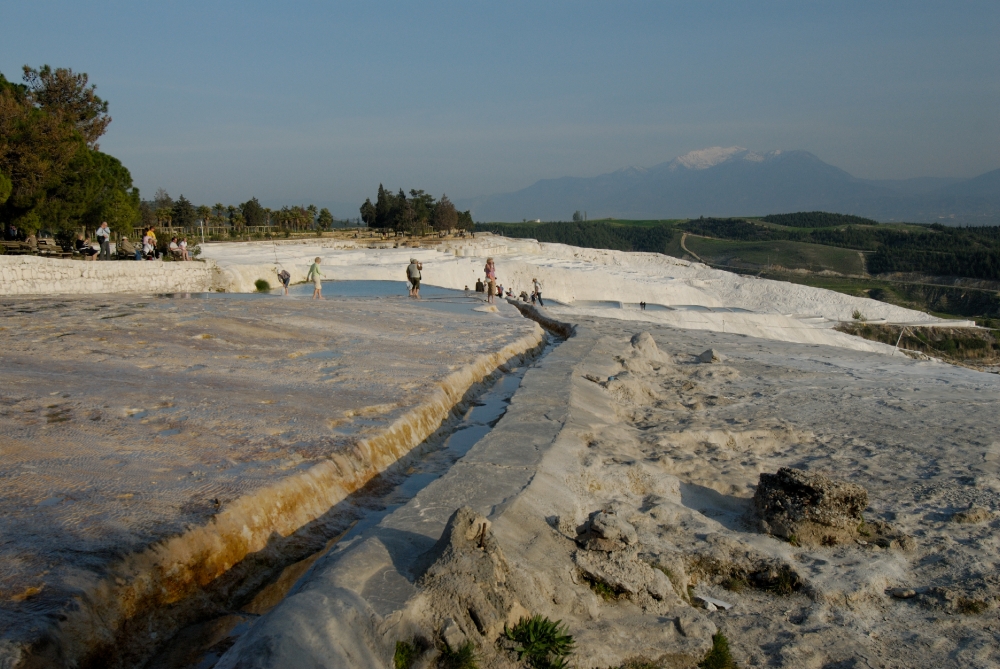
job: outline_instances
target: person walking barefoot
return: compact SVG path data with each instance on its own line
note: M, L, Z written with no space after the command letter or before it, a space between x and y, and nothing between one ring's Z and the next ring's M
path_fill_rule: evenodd
M322 288L321 281L323 275L320 269L321 257L316 257L307 274L307 281L311 279L314 283L314 291L312 297L314 299L324 299L321 293Z
M422 264L412 257L406 271L407 277L410 284L409 292L409 296L420 300L420 295L419 293L420 287Z
M489 257L484 268L487 281L487 302L491 304L495 303L496 285L496 273L495 264L493 258Z
M534 294L537 298L538 302L540 306L544 306L542 299L542 285L537 278L533 278L532 281L533 282Z

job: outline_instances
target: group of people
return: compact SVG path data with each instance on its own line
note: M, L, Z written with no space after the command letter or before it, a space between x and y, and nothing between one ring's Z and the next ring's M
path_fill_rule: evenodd
M85 260L111 260L110 247L110 239L111 231L106 220L98 228L95 234L99 244L99 249L94 249L90 237L86 236L82 233L78 233L75 242L75 248L76 252L83 256Z
M171 238L171 241L168 246L169 251L174 258L185 261L190 261L191 259L187 246L186 238L181 238L179 242L177 236Z
M476 292L486 292L488 303L495 303L495 297L515 297L513 292L509 287L505 293L502 285L497 283L497 274L494 260L490 256L484 268L486 282L477 279ZM406 271L406 277L408 285L409 296L416 299L420 299L420 288L423 264L415 258L410 258ZM324 276L320 268L321 258L316 256L306 275L306 282L312 281L314 285L312 299L324 299L322 295L322 280ZM537 278L532 278L533 290L529 297L532 304L537 302L543 306L542 297L542 285ZM277 275L282 284L285 296L287 295L291 276L287 270L281 269ZM520 298L526 302L529 298L526 292L522 291ZM464 288L468 292L468 285Z
M488 302L493 303L496 297L502 297L515 298L514 290L509 287L505 290L502 284L498 283L494 259L489 257L484 268L485 280L476 279L475 292L486 293ZM536 278L532 278L532 291L530 295L525 291L521 291L520 298L524 301L530 300L532 304L538 303L539 305L544 306L542 299L542 283Z
M102 223L95 233L99 246L99 250L94 248L90 237L78 232L75 244L76 251L89 260L111 260L110 241L111 232L106 221ZM151 227L144 232L141 243L138 247L127 236L122 235L118 243L120 251L128 256L134 256L134 260L155 260L159 257L155 229ZM172 258L179 260L188 261L192 260L187 241L185 236L179 239L175 235L168 244L168 250Z
M158 257L156 248L157 244L156 234L154 228L150 227L144 232L140 246L136 246L128 237L123 235L119 243L122 251L128 255L134 255L134 260L154 260ZM177 244L177 238L173 237L171 244L171 253L176 257L183 259L190 260L186 247L186 239L184 243L183 257L179 252L175 253L174 249L180 250L181 246Z

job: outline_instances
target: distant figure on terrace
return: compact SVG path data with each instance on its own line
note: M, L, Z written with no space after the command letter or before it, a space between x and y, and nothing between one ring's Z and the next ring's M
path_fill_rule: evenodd
M181 238L179 245L181 252L182 259L190 262L191 258L188 251L188 247L187 243L186 238Z
M477 280L475 286L475 292L480 293L484 292L485 288L484 284L482 280L477 278Z
M410 284L409 293L410 297L420 299L419 291L420 287L422 264L418 262L415 258L411 258L406 271L407 278Z
M178 260L182 259L181 249L178 243L177 236L171 238L168 247L171 257Z
M314 283L314 291L312 297L314 299L324 299L321 293L322 287L321 282L323 275L320 269L321 257L316 257L314 262L310 267L306 279L307 281L312 280Z
M544 306L542 299L542 285L536 277L532 279L534 291L534 295L537 299L540 306Z
M489 257L484 268L487 284L487 302L491 304L495 302L494 296L496 295L496 270L494 261L492 257Z
M78 233L77 238L75 243L76 249L87 260L96 260L97 256L99 252L93 248L89 237L85 238L82 233Z
M277 273L277 275L282 284L284 291L284 295L288 296L288 289L291 276L287 270L283 269Z

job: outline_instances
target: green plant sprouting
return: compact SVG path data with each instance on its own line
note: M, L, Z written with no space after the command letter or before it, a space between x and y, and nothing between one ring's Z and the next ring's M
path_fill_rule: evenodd
M722 633L718 632L712 638L713 643L712 648L706 656L698 665L699 669L736 669L736 665L731 655L729 648L728 641Z
M560 621L552 621L548 618L540 615L535 615L530 618L523 618L511 628L505 628L504 636L519 645L514 649L520 660L525 661L535 669L562 669L567 666L566 660L573 650L576 643Z

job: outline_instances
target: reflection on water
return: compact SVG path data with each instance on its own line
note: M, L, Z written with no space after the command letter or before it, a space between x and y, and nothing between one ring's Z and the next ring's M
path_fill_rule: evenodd
M409 300L408 284L402 281L391 281L363 280L341 281L330 280L322 283L322 293L324 297L343 299L364 299L376 301L393 300ZM425 305L428 309L457 313L468 313L485 301L485 296L474 292L423 285L420 290L421 300L411 300L413 304ZM289 295L285 296L279 287L263 293L220 293L216 292L196 293L170 293L157 296L166 299L215 299L232 300L311 299L313 288L312 283L294 285L289 288Z

